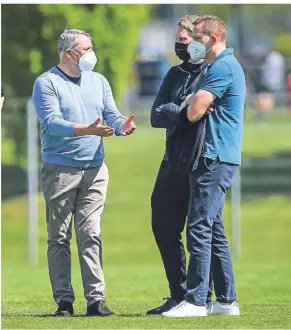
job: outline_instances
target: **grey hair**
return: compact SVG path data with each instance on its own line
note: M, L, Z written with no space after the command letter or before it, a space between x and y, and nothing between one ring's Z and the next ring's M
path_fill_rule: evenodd
M60 36L58 42L58 52L61 57L67 49L73 49L76 45L76 40L78 36L79 35L83 35L87 36L91 41L92 39L90 35L90 34L82 30L74 29L65 29L61 35Z

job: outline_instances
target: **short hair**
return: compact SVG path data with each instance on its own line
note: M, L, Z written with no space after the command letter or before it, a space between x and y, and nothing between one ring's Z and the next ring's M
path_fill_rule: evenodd
M220 41L225 41L226 43L227 35L227 30L224 21L218 17L210 15L202 15L197 18L193 24L195 28L195 26L202 25L203 32L209 36L216 34Z
M182 28L186 30L188 35L192 38L192 34L194 26L194 22L196 21L199 16L197 15L185 15L185 16L179 19L177 23L177 26Z
M79 35L83 35L87 36L90 40L92 40L91 35L88 33L82 30L74 29L65 29L61 35L60 36L58 42L58 52L61 57L67 49L73 49L76 45L77 38Z

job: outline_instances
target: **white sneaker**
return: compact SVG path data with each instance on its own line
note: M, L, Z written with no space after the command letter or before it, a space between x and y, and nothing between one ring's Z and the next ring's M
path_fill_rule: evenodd
M240 315L240 310L238 305L237 302L233 302L232 304L222 304L218 302L214 302L208 307L207 308L207 314L210 315Z
M172 308L170 311L162 313L163 316L168 317L190 317L207 316L207 311L205 306L198 306L190 303L186 301L182 301L180 304Z

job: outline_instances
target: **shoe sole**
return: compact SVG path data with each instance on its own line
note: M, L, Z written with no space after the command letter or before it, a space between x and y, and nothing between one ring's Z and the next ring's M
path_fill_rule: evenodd
M208 314L200 315L193 315L189 316L191 315L183 316L177 316L163 315L162 313L162 316L172 318L187 318L202 317L206 317L207 315Z
M203 314L205 313L202 314L202 313L199 315L187 315L183 316L167 315L166 313L166 316L163 312L162 316L166 317L175 318L184 318L199 317L206 317L207 315L207 313Z
M212 316L220 315L223 316L240 316L240 313L210 313L207 315Z
M232 310L226 311L226 309L223 313L222 311L220 312L211 312L207 314L211 316L212 315L216 316L214 315L219 315L234 316L239 316L240 314L240 310Z

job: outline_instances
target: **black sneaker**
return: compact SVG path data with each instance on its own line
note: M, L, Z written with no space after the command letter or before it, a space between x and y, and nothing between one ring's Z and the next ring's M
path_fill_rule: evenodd
M149 315L159 315L163 313L168 311L179 304L182 300L180 301L169 298L164 298L162 299L167 301L162 305L158 307L148 311L147 312L146 314Z
M114 316L115 314L109 310L109 309L106 305L105 301L101 300L98 301L92 304L87 307L87 311L86 316Z
M58 308L54 315L57 316L64 316L69 317L67 316L72 316L74 315L74 311L73 306L70 302L65 301L61 301L58 305Z

